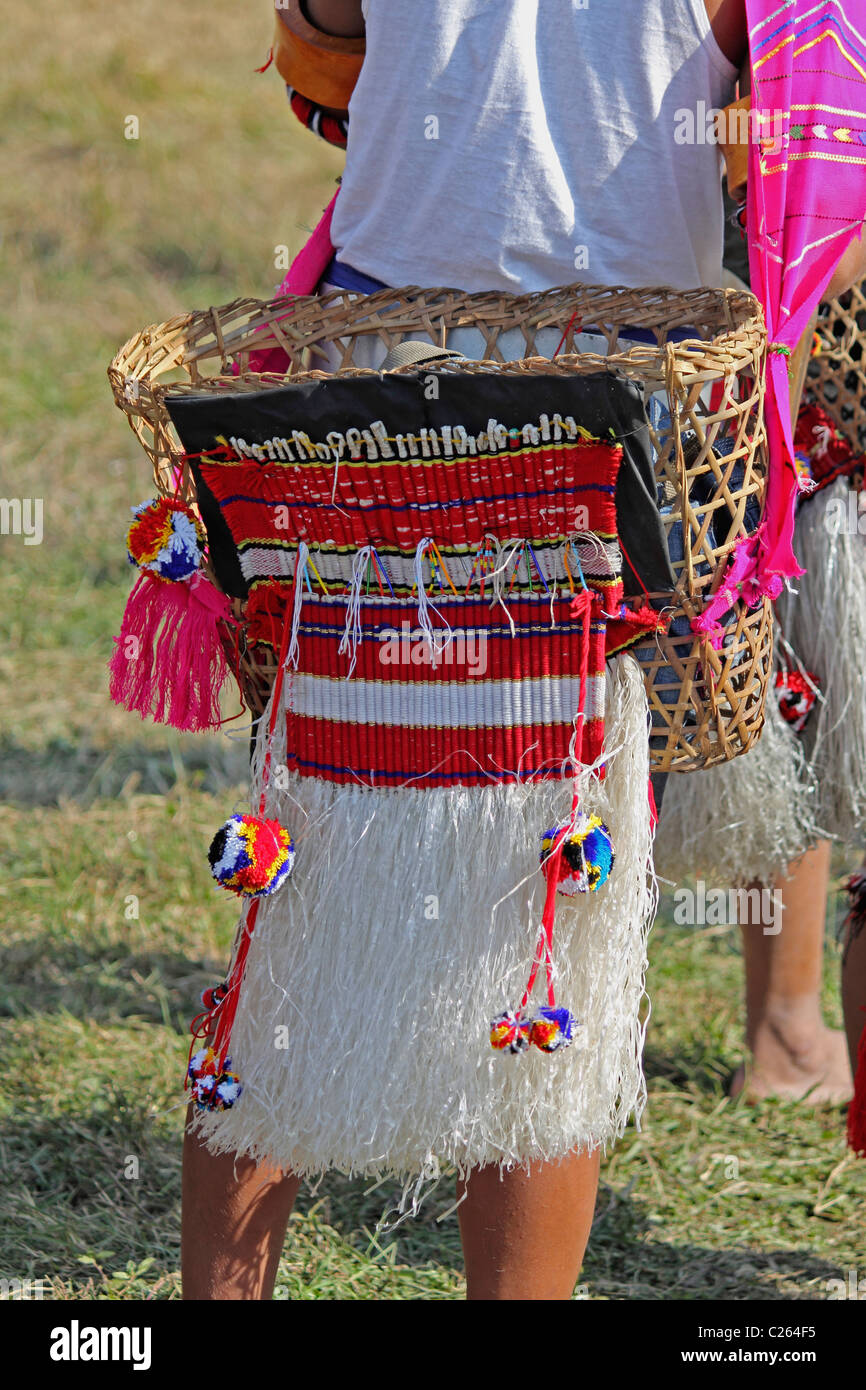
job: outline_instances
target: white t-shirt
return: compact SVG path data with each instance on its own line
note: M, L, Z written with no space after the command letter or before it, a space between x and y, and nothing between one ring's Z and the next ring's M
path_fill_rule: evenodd
M720 152L707 138L712 110L732 100L736 70L720 50L701 0L364 0L368 51L351 101L346 169L331 229L340 260L391 285L455 286L467 291L531 291L574 282L687 288L721 284L723 225Z

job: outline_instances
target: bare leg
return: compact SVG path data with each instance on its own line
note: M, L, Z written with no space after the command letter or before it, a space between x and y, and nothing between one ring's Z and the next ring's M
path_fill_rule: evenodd
M747 1044L753 1056L747 1090L756 1097L779 1096L794 1099L807 1098L811 1103L842 1102L851 1096L852 1082L844 1035L825 1026L820 1008L827 890L830 865L830 842L822 841L788 869L789 876L778 885L784 906L779 933L765 935L763 927L778 925L771 920L764 922L755 898L749 921L742 926L746 979ZM732 1095L742 1090L745 1079L742 1067L731 1084Z
M182 1240L183 1297L187 1300L266 1300L271 1298L288 1221L301 1180L235 1155L212 1156L198 1137L187 1131L184 1138Z
M580 1271L592 1221L598 1183L599 1151L589 1154L576 1152L559 1162L534 1163L529 1167L500 1172L498 1164L472 1169L466 1184L458 1184L458 1195L467 1194L458 1210L467 1279L467 1298L472 1301L541 1300L570 1300Z

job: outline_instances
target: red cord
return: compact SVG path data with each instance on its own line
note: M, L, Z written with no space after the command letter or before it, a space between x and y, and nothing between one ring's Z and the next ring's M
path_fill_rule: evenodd
M535 956L527 985L517 1012L518 1019L522 1014L533 991L541 963L545 965L548 1003L551 1008L556 1008L553 980L553 936L557 890L564 844L573 826L579 803L577 785L575 780L570 817L555 838L552 850L545 861L544 867L547 878L547 888ZM586 689L589 672L591 611L594 595L585 588L575 595L571 603L571 614L582 619L580 660L579 664L579 699L576 719L575 762L582 764L586 698Z
M259 806L259 815L264 816L267 790L270 774L273 737L277 720L283 683L284 667L287 656L292 621L289 615L294 613L295 593L298 584L303 582L302 577L299 573L301 566L296 562L292 594L284 622L283 631L278 660L278 667L271 698L271 709L268 732L268 739L262 775L262 785Z
M218 1005L217 1021L212 1045L216 1058L216 1069L218 1073L223 1071L228 1057L232 1028L237 1010L242 979L260 903L260 898L254 898L249 905L243 927L242 935L236 958L227 987L227 992L222 1002Z
M576 319L578 319L578 312L576 309L567 325L553 356L554 358L558 356L568 336L570 330ZM578 326L582 323L582 319L578 321Z
M626 561L630 567L643 593L650 600L650 594L643 582L637 569L631 560L623 542L621 536L617 538L619 547Z

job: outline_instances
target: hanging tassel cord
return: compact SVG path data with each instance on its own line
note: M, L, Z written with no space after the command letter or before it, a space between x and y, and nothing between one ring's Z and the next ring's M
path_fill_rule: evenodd
M575 775L570 815L567 822L562 826L544 863L547 885L544 905L535 956L526 988L517 1011L518 1021L522 1018L531 996L542 964L545 968L548 1004L552 1008L556 1007L554 982L553 941L557 889L564 846L575 820L579 805L577 779ZM572 616L581 620L581 642L579 662L579 689L574 758L576 763L581 764L583 760L583 739L586 711L586 688L588 679L590 650L590 627L593 593L585 589L575 595L571 604Z
M187 1087L189 1083L189 1067L198 1042L210 1037L215 1059L215 1070L218 1075L225 1070L229 1057L231 1034L239 999L240 989L259 908L259 899L253 899L248 908L243 924L242 933L235 960L224 994L211 1009L205 1010L193 1019L189 1029L192 1035L187 1064Z
M593 601L593 593L586 587L573 597L570 604L572 616L581 620L581 645L579 661L579 693L576 723L575 758L576 763L583 763L583 741L586 710L586 687L589 675L591 613ZM572 815L577 809L578 799L577 786L575 781L572 809Z
M264 818L267 792L270 779L274 735L280 710L285 668L288 663L290 633L294 631L295 624L284 621L283 630L278 660L278 666L272 694L266 748L263 766L262 779L258 815ZM294 581L296 594L302 592L301 563L296 566Z
M252 899L246 915L241 938L232 971L227 983L227 992L225 997L215 1010L216 1024L212 1046L217 1060L217 1071L221 1072L225 1069L229 1054L231 1035L239 1001L241 984L257 918L260 899Z
M518 1020L522 1018L534 988L541 965L545 965L547 996L551 1008L555 1007L555 992L553 982L553 931L555 915L557 885L563 845L569 829L566 825L557 837L555 846L546 862L547 886L541 926L534 960L528 981L517 1011Z
M188 1071L196 1041L214 1034L211 1046L215 1055L215 1069L218 1075L226 1069L232 1032L246 963L258 914L260 899L255 897L248 906L243 921L240 940L231 972L227 980L225 993L210 1010L206 1010L193 1019L191 1026L192 1040L188 1062ZM265 818L267 792L270 781L274 736L280 712L285 670L289 659L290 638L295 628L294 621L290 622L287 613L283 623L277 670L271 697L266 747L262 772L262 781L258 810L259 818ZM303 592L305 563L299 553L294 578L293 600L289 608L294 612L296 595Z

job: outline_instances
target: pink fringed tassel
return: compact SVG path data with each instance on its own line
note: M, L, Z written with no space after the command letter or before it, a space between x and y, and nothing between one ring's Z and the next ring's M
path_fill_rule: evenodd
M861 1156L866 1157L866 1027L864 1027L859 1046L854 1096L851 1102L848 1113L847 1130L848 1144L853 1151Z
M214 728L220 724L219 695L229 668L220 639L219 624L231 621L229 600L198 572L185 582L170 582L143 570L130 595L111 663L110 698L127 709L184 731L200 731Z

